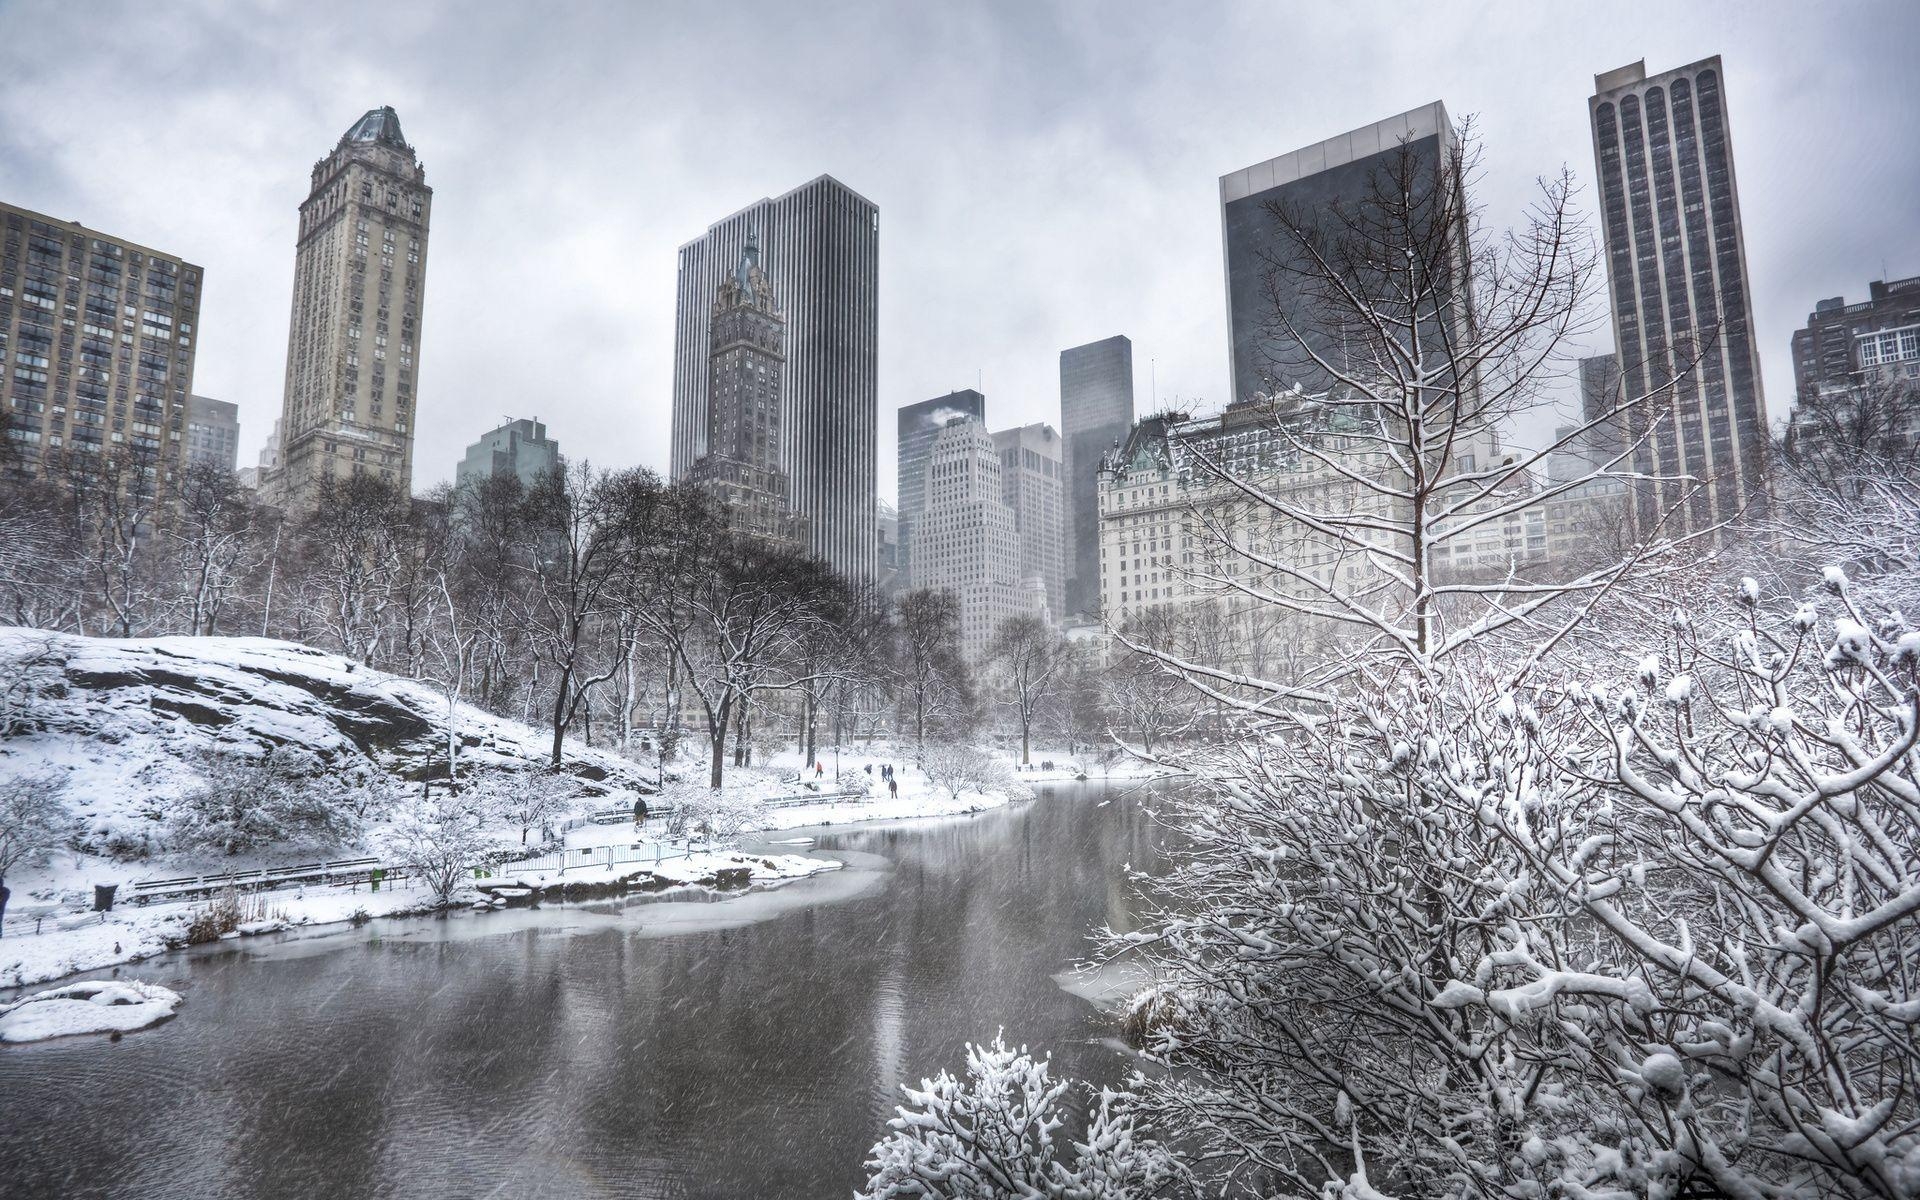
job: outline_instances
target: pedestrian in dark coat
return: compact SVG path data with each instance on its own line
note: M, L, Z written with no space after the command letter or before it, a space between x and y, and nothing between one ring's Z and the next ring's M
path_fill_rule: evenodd
M637 797L633 809L635 828L642 827L648 818L650 810L643 797Z
M897 798L898 792L898 784L896 779L889 779L890 797Z

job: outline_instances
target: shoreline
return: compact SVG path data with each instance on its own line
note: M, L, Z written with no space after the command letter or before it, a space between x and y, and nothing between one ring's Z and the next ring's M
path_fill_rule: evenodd
M205 945L245 942L268 934L297 931L325 937L388 919L412 919L460 910L519 908L614 899L671 898L696 894L722 904L841 869L845 863L813 855L807 845L776 843L778 835L796 830L969 816L1018 803L1013 795L968 793L957 799L920 795L798 806L766 812L731 845L639 867L575 868L553 879L540 872L514 872L510 862L494 869L493 875L464 886L443 908L418 888L393 885L378 893L363 885L292 888L254 893L269 913L286 914L251 923L210 943L186 943L186 919L205 901L117 905L112 914L57 915L66 928L0 938L0 996ZM1139 782L1156 776L1116 774L1079 781L1065 772L1029 772L1021 782L1052 787L1074 783ZM625 826L587 827L588 836L568 847L631 843L634 834Z

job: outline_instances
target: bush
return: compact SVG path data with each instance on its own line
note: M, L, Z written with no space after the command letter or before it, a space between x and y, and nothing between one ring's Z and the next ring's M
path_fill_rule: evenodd
M923 755L922 767L930 783L944 788L956 799L964 792L989 793L1006 793L1018 799L1029 793L1005 762L981 750L959 745L930 746Z
M485 830L484 811L474 797L445 795L431 799L415 798L403 806L392 825L381 838L381 849L389 864L423 881L443 907L493 846L493 837Z
M672 787L662 794L659 802L673 806L668 828L670 835L720 841L730 840L752 827L765 809L759 801L714 790L705 786L689 785Z
M203 783L180 800L172 819L172 842L179 849L213 849L228 854L271 847L324 849L357 839L361 828L360 811L373 796L322 776L317 759L272 750L256 758L239 752L216 752L203 757L201 768Z
M189 945L209 943L237 930L241 925L270 920L286 921L285 911L272 908L266 896L258 893L243 895L230 888L213 897L206 904L190 909L186 940Z

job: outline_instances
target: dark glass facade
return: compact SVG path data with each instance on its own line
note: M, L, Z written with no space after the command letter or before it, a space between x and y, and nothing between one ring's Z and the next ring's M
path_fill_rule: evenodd
M1098 475L1103 455L1128 437L1135 415L1131 340L1123 335L1063 350L1060 357L1061 424L1066 475L1066 504L1063 527L1066 549L1066 608L1069 615L1096 611L1100 600Z

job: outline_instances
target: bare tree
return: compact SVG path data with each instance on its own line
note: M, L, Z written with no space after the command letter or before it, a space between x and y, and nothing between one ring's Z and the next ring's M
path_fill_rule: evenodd
M65 778L54 771L0 777L0 929L4 926L5 907L10 893L5 884L5 876L16 867L36 861L48 851L62 844L73 832L73 819L64 802Z
M256 535L254 505L231 473L209 463L189 464L179 480L172 518L166 533L176 573L180 581L187 633L211 636L217 632L220 616L248 573L264 557Z
M625 646L618 634L618 588L635 571L637 539L652 527L662 506L662 485L652 473L641 469L602 473L584 461L543 478L527 496L526 548L521 563L531 577L529 625L535 631L537 652L551 670L551 764L561 764L565 737L593 689L616 675L625 660Z
M1021 734L1021 765L1030 765L1031 734L1046 707L1055 699L1063 675L1070 661L1063 639L1039 617L1015 617L1001 623L989 650L988 659L999 667L1005 690L1003 703L1013 709Z
M963 729L972 723L976 701L972 681L960 649L958 601L951 592L923 588L903 595L897 603L895 667L899 674L898 690L902 709L910 718L914 736L916 762L923 760L928 730Z

